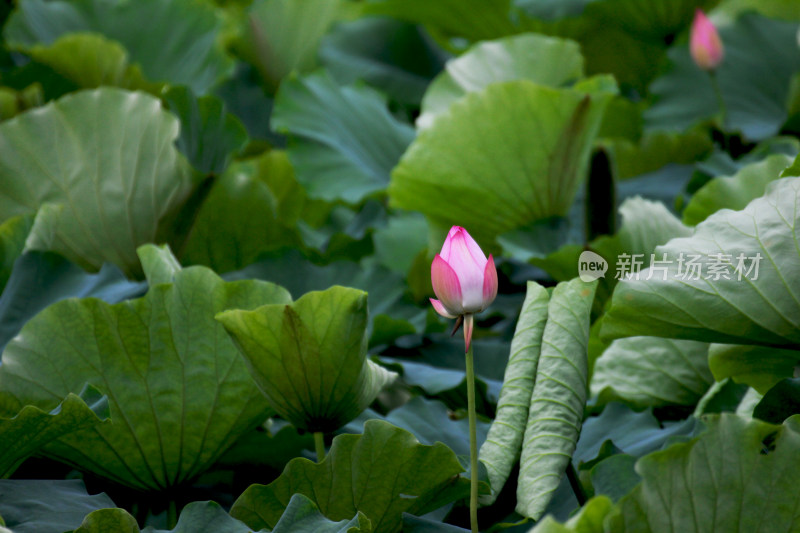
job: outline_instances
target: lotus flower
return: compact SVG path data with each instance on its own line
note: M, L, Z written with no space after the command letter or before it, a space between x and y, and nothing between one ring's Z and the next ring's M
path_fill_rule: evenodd
M430 299L435 310L441 315L447 318L464 317L465 352L469 350L473 325L473 314L481 311L488 307L496 297L498 285L497 273L492 256L486 257L476 242L463 227L453 226L450 230L441 250L434 258L431 268L431 276L433 289L438 299Z
M690 50L693 60L701 69L709 71L714 69L719 65L723 58L724 52L723 46L717 30L713 24L700 9L696 9L695 16L691 27L690 44Z

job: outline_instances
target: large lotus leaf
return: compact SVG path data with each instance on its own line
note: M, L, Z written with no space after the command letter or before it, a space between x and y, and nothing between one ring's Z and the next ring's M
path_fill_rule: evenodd
M492 490L490 501L494 501L505 483L520 454L542 346L542 337L545 327L549 298L547 291L535 282L529 281L527 285L527 292L517 324L506 369L495 418L485 442L480 449L479 458L486 467Z
M667 531L717 533L764 531L779 533L796 531L800 525L800 516L796 511L800 503L800 494L795 490L800 468L795 457L800 443L800 420L796 415L780 426L727 414L706 418L707 431L688 443L674 445L639 460L635 468L642 477L642 484L618 503L622 513L609 523L610 530L623 533Z
M63 300L45 309L23 327L19 335L6 346L0 368L0 390L19 406L30 404L49 410L63 397L88 382L109 397L113 424L72 433L45 447L46 453L76 466L132 487L153 490L185 483L206 469L241 435L264 420L270 410L231 341L213 315L229 308L251 309L263 304L291 301L287 291L273 284L255 281L225 283L207 268L193 267L175 273L173 283L154 284L143 298L112 305L93 298Z
M26 322L47 306L65 298L76 297L96 297L110 303L114 303L143 294L146 289L146 283L129 281L120 270L113 265L107 263L95 274L90 274L57 254L49 252L27 252L18 258L0 299L0 351L17 334Z
M725 108L724 129L728 131L741 131L747 139L758 140L772 136L779 131L787 116L787 101L791 76L800 69L800 57L797 53L797 23L772 20L756 14L745 14L731 25L720 28L719 32L725 47L725 57L716 72ZM687 44L681 43L674 46L668 53L673 65L673 69L652 83L651 90L658 100L645 114L647 128L684 130L699 121L717 116L721 109L708 73L698 68L691 59Z
M295 299L310 291L321 291L338 284L363 290L368 293L369 316L368 329L371 335L379 333L379 320L385 323L405 321L409 327L421 332L425 327L425 311L403 299L404 288L401 276L377 265L350 261L338 261L322 266L315 264L294 250L280 256L262 260L241 270L229 273L225 278L234 279L248 279L255 278L270 281L287 288ZM457 359L463 363L464 357Z
M245 59L257 67L267 85L274 91L284 77L292 72L307 72L314 68L321 38L338 18L343 7L341 0L311 0L299 2L291 0L256 0L251 5L244 20L244 28L236 47Z
M460 36L474 41L498 38L520 32L512 23L509 15L510 7L510 0L441 0L435 3L424 0L382 0L374 2L368 2L361 5L361 11L364 15L387 16L416 24L422 24L441 37Z
M274 527L287 507L293 494L303 494L317 504L321 513L331 520L349 520L360 511L372 522L373 531L400 532L402 513L423 514L464 496L468 490L466 480L458 476L463 470L453 452L440 442L430 446L419 444L411 433L379 420L366 421L363 435L340 435L336 437L326 458L319 464L303 458L295 459L289 463L281 476L269 485L252 485L240 496L231 509L231 515L241 520L252 528Z
M108 404L105 396L100 396L94 388L87 387L80 396L71 393L54 409L49 413L31 405L25 406L11 418L0 417L0 442L4 443L0 453L0 478L8 478L21 462L48 443L66 434L91 427L100 423L109 416ZM0 405L5 398L0 397Z
M128 53L120 43L108 39L101 35L92 33L70 33L64 35L47 45L36 44L25 51L35 62L49 67L59 74L82 88L94 88L102 86L113 86L128 89L140 89L157 94L162 84L146 82L139 66L130 64Z
M570 89L549 88L524 80L492 84L481 92L468 94L456 102L427 129L421 132L393 172L389 191L392 205L422 212L435 224L443 227L458 224L468 228L479 242L492 242L497 235L538 220L567 213L587 169L591 145L613 88L606 78L588 80Z
M307 189L309 196L331 200L340 198L350 202L358 202L365 196L385 188L389 181L390 172L414 137L414 129L396 120L388 111L383 97L374 90L364 86L339 86L326 71L319 71L306 76L289 78L282 83L277 95L271 123L273 129L290 135L288 151L298 179Z
M61 36L71 33L94 32L121 43L128 52L132 62L138 63L149 80L189 86L200 95L233 71L233 61L224 52L218 40L222 22L210 5L192 0L144 0L120 2L115 0L78 0L70 1L22 0L5 25L4 35L10 46L25 50L40 44L51 45ZM147 32L147 38L141 38L144 28Z
M604 524L607 516L613 513L615 509L613 502L605 496L597 496L588 501L574 517L570 518L565 524L560 524L550 516L546 516L531 529L528 533L605 533Z
M120 508L112 508L100 509L87 514L80 526L72 533L142 533L198 533L203 532L226 533L253 533L246 525L232 517L214 501L191 502L182 510L177 523L172 530L157 530L150 526L141 531L135 518L125 510Z
M597 459L607 441L611 441L614 447L631 456L639 457L658 450L671 440L690 434L695 430L696 420L693 416L681 422L660 422L653 414L651 408L641 412L636 412L626 405L619 403L611 403L604 407L600 415L587 418L583 423L580 437L572 461L577 464L591 462Z
M340 23L323 39L319 52L320 60L340 84L349 84L358 79L363 79L397 101L408 105L419 106L424 93L434 76L442 70L446 54L433 43L419 26L384 17L368 17L349 22Z
M768 183L777 179L781 176L781 172L789 166L792 161L788 156L781 154L774 154L759 162L747 165L732 176L722 176L714 178L694 193L689 203L683 211L683 220L686 224L695 225L701 222L717 211L724 208L736 210L744 209L748 203L764 194Z
M596 362L591 381L591 393L598 396L600 404L619 399L635 407L654 407L668 405L695 405L714 381L708 366L708 344L696 341L665 339L654 337L632 337L613 341Z
M537 520L542 516L570 461L579 436L588 387L588 360L587 349L590 315L597 282L588 283L576 279L556 286L548 304L548 314L541 343L541 352L535 382L530 400L528 417L522 447L517 495L517 512Z
M104 493L89 495L82 480L0 480L0 510L6 527L15 533L38 533L61 532L71 530L79 525L86 514L96 510L115 506L114 502ZM123 530L108 530L123 533Z
M353 419L371 403L383 387L395 379L396 374L366 359L367 345L367 294L360 290L335 286L327 290L307 293L294 303L266 305L254 310L233 310L222 313L217 317L237 344L257 384L275 410L297 428L314 432L332 432Z
M430 85L422 101L422 112L417 121L418 128L428 128L437 116L448 109L451 104L470 92L479 92L492 83L524 79L540 84L553 87L565 86L583 77L583 61L578 44L572 41L535 34L525 34L479 43L462 55L448 62L444 71Z
M635 143L627 139L619 139L603 140L604 144L609 147L612 156L615 177L620 180L625 180L658 170L669 164L684 165L692 164L708 155L712 151L713 145L707 132L696 130L685 132L648 132Z
M195 169L205 174L220 175L228 166L232 157L244 148L248 140L247 132L239 119L227 112L224 103L218 97L210 95L197 97L188 87L170 87L162 96L170 110L178 116L181 122L180 135L176 143L178 147Z
M23 251L25 243L33 223L34 217L31 213L26 215L19 215L9 218L0 225L0 293L2 291L11 276L13 267L16 261Z
M766 393L753 410L753 417L769 422L780 424L787 418L795 414L800 413L800 378L788 378L780 381Z
M712 344L709 349L708 362L715 379L719 381L729 377L738 383L744 383L764 394L782 379L794 377L795 369L800 362L800 351L783 349L767 346Z
M221 176L216 180L199 211L187 239L181 258L184 263L206 265L221 273L243 268L255 262L262 253L282 248L299 246L300 238L294 226L298 215L290 212L296 208L291 203L301 208L306 204L304 197L291 192L281 198L273 189L274 184L280 187L296 187L291 166L284 152L271 151L257 159L235 163Z
M113 262L131 276L140 272L136 251L137 246L154 240L160 230L159 223L177 210L189 196L194 186L188 166L173 145L178 133L178 121L162 108L159 100L143 93L132 93L110 87L68 95L53 103L0 124L0 151L5 154L0 163L0 220L39 210L25 248L57 251L87 269L98 270L104 262Z
M373 531L370 520L360 510L353 519L333 522L321 514L317 505L305 495L298 493L292 496L282 516L271 533L369 533Z
M800 288L795 273L800 270L800 257L795 229L800 213L797 207L800 196L800 178L786 178L769 183L766 195L753 201L742 211L721 210L697 226L692 237L674 239L656 249L657 258L666 260L656 271L651 267L617 285L610 308L604 319L601 334L606 338L646 335L714 342L773 345L779 347L800 347Z
M455 416L444 402L437 400L429 400L422 396L416 396L400 407L392 410L385 416L371 409L367 409L358 417L342 428L346 433L363 433L363 426L368 420L380 419L410 432L423 444L431 445L440 442L450 448L466 468L469 462L469 428L467 415L464 411L462 416ZM476 432L478 447L484 442L491 423L479 417L476 424ZM477 389L480 393L480 384Z

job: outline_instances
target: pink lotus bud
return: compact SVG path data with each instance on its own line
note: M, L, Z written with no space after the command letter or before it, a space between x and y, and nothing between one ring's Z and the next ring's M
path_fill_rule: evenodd
M724 54L723 46L717 30L713 24L700 9L696 9L695 16L691 27L690 44L690 52L695 63L703 70L713 70L719 65L723 58Z
M431 268L432 285L438 300L430 299L435 310L441 315L447 318L455 318L464 315L466 349L468 350L471 339L472 327L472 314L482 311L496 298L498 285L497 274L492 255L487 259L481 249L464 228L453 226L449 232L441 250L434 259Z

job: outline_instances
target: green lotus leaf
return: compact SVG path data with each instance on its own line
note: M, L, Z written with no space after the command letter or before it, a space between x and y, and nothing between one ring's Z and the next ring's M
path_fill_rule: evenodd
M285 152L273 150L255 159L233 163L224 174L217 178L199 210L184 247L181 258L184 263L205 265L220 273L240 269L252 264L264 253L286 247L300 247L300 238L296 225L300 212L313 206L307 199L301 186L296 182L292 168Z
M795 274L800 268L800 258L795 227L800 216L797 205L800 200L800 178L784 178L769 184L765 195L752 201L741 211L721 210L696 226L693 236L675 239L656 249L658 259L667 258L657 272L651 267L633 278L621 281L616 287L608 313L604 318L601 335L606 338L646 335L712 342L766 345L783 348L797 348L800 344L800 285Z
M690 201L683 211L683 223L690 225L696 225L712 214L724 208L736 210L744 209L753 200L765 194L767 184L781 177L781 172L789 166L792 161L788 156L781 154L774 154L759 162L748 165L732 176L722 176L714 178L694 193Z
M704 532L757 531L761 530L779 533L796 531L798 523L797 509L800 504L800 496L794 488L800 471L796 458L796 452L800 443L800 418L794 416L779 426L727 413L706 418L707 431L688 443L678 444L640 459L636 465L637 473L642 476L642 483L618 503L621 513L607 524L611 531L626 533L659 531Z
M479 92L492 83L525 79L549 87L561 87L572 83L583 77L583 61L578 44L572 41L535 34L524 34L491 41L480 42L461 55L449 61L445 69L430 85L423 98L421 114L417 120L417 126L422 129L430 126L436 117L448 109L451 104L470 92Z
M384 189L389 181L390 172L415 136L413 128L396 120L387 110L384 97L376 91L363 85L340 87L325 70L300 77L290 77L282 83L276 97L271 124L273 129L289 135L288 153L296 172L298 181L303 184L311 197L329 200L342 199L348 202L358 202L368 195Z
M397 375L367 359L367 293L354 289L335 286L327 290L309 292L293 303L266 305L254 310L232 310L219 314L217 318L236 342L257 384L275 410L297 428L314 432L332 432L353 419L373 401L383 386L393 381Z
M280 477L268 485L251 485L231 507L231 515L255 529L276 526L294 494L302 494L314 502L324 516L333 521L350 520L359 512L370 519L374 531L393 533L401 531L402 513L424 514L466 495L468 491L468 481L458 476L463 470L454 453L440 442L430 446L419 444L411 433L379 420L370 420L365 423L363 435L340 435L335 438L328 454L321 463L314 463L304 458L291 460Z
M115 506L114 502L104 493L89 495L83 480L73 479L10 479L0 481L0 509L4 522L0 522L9 529L0 529L1 533L36 533L69 531L79 526L84 516L96 510ZM125 529L109 529L105 531L127 533Z
M252 533L251 529L241 522L232 517L218 504L212 501L190 503L184 507L174 528L169 530L157 530L158 533L198 533L202 532L225 533ZM84 519L80 526L72 533L141 533L135 518L125 510L120 508L106 508L91 512ZM145 533L157 533L151 526L144 529Z
M316 64L316 57L321 38L338 18L343 7L341 0L313 0L298 2L291 0L257 0L252 3L245 17L243 31L235 46L244 59L257 67L267 85L274 92L284 77L293 71L301 73L311 71Z
M178 133L178 121L161 107L160 100L143 93L132 93L110 87L72 94L35 111L27 112L0 124L0 151L4 154L0 162L0 220L36 212L36 220L26 243L26 249L56 251L84 268L97 271L106 261L114 263L130 276L142 275L135 248L170 232L165 223L182 206L195 187L189 168L173 145Z
M713 344L709 348L708 359L709 365L715 379L719 381L729 377L738 383L744 383L764 394L782 379L794 377L796 366L800 364L800 350L781 349L769 346Z
M714 381L708 365L708 344L696 341L665 339L654 337L633 337L615 340L595 363L591 384L591 391L601 404L620 399L631 405L640 408L670 405L695 405Z
M548 314L541 342L541 350L535 382L529 404L529 412L522 445L516 509L521 514L538 520L545 511L569 464L579 436L588 388L588 355L587 348L591 307L597 286L597 281L589 283L576 279L556 286L550 298L547 309Z
M10 46L25 51L38 45L50 46L65 34L93 32L118 42L127 50L131 62L139 64L148 80L188 86L201 95L233 71L233 60L224 53L218 39L222 23L211 5L193 0L140 0L133 2L119 2L111 0L21 0L4 27L4 36ZM97 69L91 63L97 59L87 54L85 69ZM147 38L142 38L142 30L147 29ZM107 61L111 57L103 55L103 60Z
M479 458L486 467L493 493L486 501L494 501L508 478L510 473L520 454L542 346L542 337L546 322L549 296L546 290L536 283L528 281L527 292L517 324L506 369L495 418L486 440L480 449Z
M587 171L591 145L600 124L605 107L616 89L607 78L591 78L569 89L550 88L525 80L491 84L481 92L470 93L454 103L417 137L393 171L389 192L392 206L423 212L435 226L446 227L456 224L466 227L479 243L490 243L498 235L541 219L566 214Z
M187 87L179 86L170 88L161 94L169 109L178 116L181 122L180 134L176 144L195 169L204 174L220 175L227 168L232 157L244 148L248 141L247 131L238 118L226 112L225 104L218 97L210 95L198 97Z
M99 34L91 33L70 33L59 37L49 45L36 44L24 51L32 60L49 67L59 74L82 88L96 88L102 86L111 86L134 90L139 89L157 95L163 84L147 82L139 66L130 64L128 52L118 42L110 40Z
M91 387L86 387L80 396L71 393L54 409L49 413L31 405L25 406L11 418L0 418L0 442L5 443L0 452L0 478L8 478L21 462L50 442L66 434L101 424L109 415L107 399ZM3 404L5 400L0 394L0 409L5 412Z
M529 533L607 533L604 524L607 516L613 513L616 509L612 501L605 496L597 496L588 501L581 509L578 513L562 525L550 516L546 516L529 531Z
M369 533L373 531L370 520L360 511L350 520L345 520L334 522L326 518L320 513L317 505L310 499L301 493L293 494L284 512L271 533Z
M431 41L424 29L416 25L385 17L368 17L339 23L323 38L319 53L319 59L340 84L349 84L361 79L380 90L396 101L418 107L429 84L441 70L447 55Z
M27 323L5 349L0 370L0 390L18 406L29 405L51 410L61 398L89 383L108 396L113 423L71 433L46 446L46 454L122 484L144 490L165 489L191 480L211 465L237 438L265 420L271 410L252 379L234 345L214 318L215 313L231 308L251 309L267 303L290 302L287 291L270 283L254 281L224 282L207 268L192 267L174 273L172 283L154 284L144 297L112 305L93 298L63 300L48 307ZM163 264L154 255L144 266ZM146 256L151 245L142 250Z
M18 215L5 220L0 226L0 293L5 286L11 275L14 264L24 249L25 242L33 225L34 215L29 214L25 215Z

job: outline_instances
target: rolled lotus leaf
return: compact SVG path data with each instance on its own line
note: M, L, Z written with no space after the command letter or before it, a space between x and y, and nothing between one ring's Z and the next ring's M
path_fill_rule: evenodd
M310 292L291 304L269 304L251 311L239 310L224 311L217 316L241 352L257 384L277 412L299 429L315 432L332 432L355 418L372 402L383 387L398 376L367 359L367 293L355 289L335 286L323 291Z

